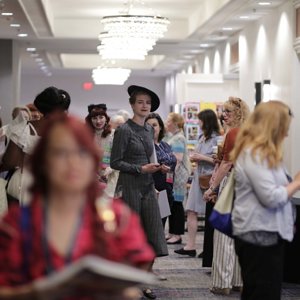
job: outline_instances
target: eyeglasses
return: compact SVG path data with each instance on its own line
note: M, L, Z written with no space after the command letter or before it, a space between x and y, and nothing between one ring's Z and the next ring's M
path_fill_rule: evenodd
M232 113L233 110L230 110L226 109L221 112L228 114Z
M82 160L85 160L91 158L92 156L87 149L83 148L75 149L68 149L60 147L55 148L50 147L48 150L49 155L54 159L62 161L68 159L69 157L74 155L75 156Z

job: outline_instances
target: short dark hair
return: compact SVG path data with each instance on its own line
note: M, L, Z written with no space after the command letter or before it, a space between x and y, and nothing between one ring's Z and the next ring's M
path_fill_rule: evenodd
M198 115L199 121L200 119L203 123L202 127L203 133L206 139L210 139L213 132L220 133L220 129L217 116L215 112L213 110L209 109L204 109L206 110L202 110Z
M164 123L161 118L159 114L155 113L150 113L146 118L145 122L147 122L147 120L152 119L156 119L158 122L160 127L160 131L158 137L158 141L160 142L163 138L165 134L165 130Z
M51 86L42 91L41 93L37 95L34 101L34 104L37 108L42 114L46 115L53 112L57 110L64 111L68 110L71 100L70 95L65 91L61 89Z

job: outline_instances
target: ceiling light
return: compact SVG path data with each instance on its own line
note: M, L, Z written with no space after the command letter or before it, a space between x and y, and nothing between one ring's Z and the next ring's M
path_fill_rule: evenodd
M131 0L127 2L126 10L117 15L104 16L101 21L104 27L104 31L99 36L101 44L98 50L103 59L135 59L134 56L138 59L143 59L153 47L158 39L162 38L167 29L168 24L170 23L168 19L149 12L149 9L145 9L143 1ZM143 6L139 8L133 4L140 4Z
M17 23L13 23L9 25L11 26L9 27L12 27L19 28L21 25Z
M205 48L211 46L208 44L204 43L199 45L201 46L199 47L204 47Z
M123 85L128 78L132 70L128 69L120 68L115 68L99 67L97 68L92 70L92 76L93 80L96 85L102 85L106 84L111 85Z
M231 27L223 27L222 30L225 31L231 31L234 29Z
M40 55L37 53L31 53L30 56L33 57L38 57Z
M241 16L238 18L243 19L249 19L249 16Z
M0 14L3 16L13 16L13 13L9 12L4 12Z
M271 2L259 2L258 4L262 6L266 6L271 5Z
M19 32L18 37L27 37L29 35L26 33L20 33Z
M26 50L26 51L31 52L35 52L36 50L36 48L32 47L28 47Z
M42 62L44 60L41 58L35 58L35 61L38 62Z

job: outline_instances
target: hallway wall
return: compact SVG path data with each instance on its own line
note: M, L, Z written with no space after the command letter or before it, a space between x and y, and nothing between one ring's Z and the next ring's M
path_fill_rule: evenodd
M161 102L161 105L158 111L164 118L167 114L169 108L165 101L165 77L130 77L127 81L124 86L108 85L95 85L93 89L88 91L85 91L82 86L83 82L92 80L88 76L84 77L76 74L70 75L54 75L50 77L46 77L42 73L41 76L23 74L21 78L21 98L20 100L21 104L26 104L32 102L37 94L47 87L52 85L65 90L71 95L72 103L71 101L70 112L82 117L86 116L87 112L87 108L88 104L106 103L109 110L109 114L112 114L120 109L125 109L131 112L131 109L128 100L127 87L132 84L144 86L156 92L160 98Z

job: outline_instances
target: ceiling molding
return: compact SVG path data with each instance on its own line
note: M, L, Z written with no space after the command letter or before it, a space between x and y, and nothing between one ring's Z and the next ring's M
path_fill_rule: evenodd
M25 15L33 30L37 37L43 38L44 37L53 37L53 31L50 24L48 16L50 14L47 15L46 10L49 11L49 7L45 8L45 2L44 2L40 0L18 0L19 3L23 10Z

